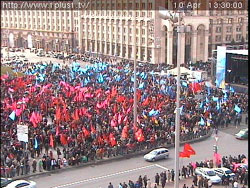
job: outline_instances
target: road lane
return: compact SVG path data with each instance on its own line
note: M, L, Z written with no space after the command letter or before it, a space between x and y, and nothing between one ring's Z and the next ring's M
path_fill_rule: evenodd
M154 176L156 172L161 172L165 170L161 166L169 169L174 168L174 148L170 148L170 158L165 160L159 161L155 163L147 162L143 160L143 156L138 156L130 159L126 159L103 164L99 165L95 165L87 167L78 168L73 170L61 172L56 174L51 174L50 176L36 177L30 178L34 181L37 182L38 188L43 188L61 186L69 184L76 182L81 182L70 187L71 188L102 188L106 187L110 181L115 185L117 185L121 182L127 181L130 179L134 181L140 175L144 176L146 174L152 180L154 180ZM219 132L218 151L221 155L234 155L243 154L248 155L248 140L239 140L235 139L233 135L222 132ZM181 165L185 165L190 162L199 161L206 159L212 159L213 155L213 146L215 142L214 136L207 139L207 140L196 143L191 144L196 151L197 155L193 156L189 159L181 159L180 161ZM133 169L136 169L141 167L142 169L138 171L134 170L128 173L118 173ZM156 164L160 165L153 168L142 168L152 164ZM117 174L114 176L108 176L111 174ZM103 177L103 178L99 179L92 179L100 177ZM183 148L181 146L181 151ZM83 180L90 180L86 181Z

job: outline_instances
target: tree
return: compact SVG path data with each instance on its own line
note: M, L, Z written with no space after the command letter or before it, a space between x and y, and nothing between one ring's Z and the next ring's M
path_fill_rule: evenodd
M235 45L236 43L234 39L234 37L231 42L231 45Z
M243 45L245 42L245 40L243 36L242 35L241 42L239 42Z

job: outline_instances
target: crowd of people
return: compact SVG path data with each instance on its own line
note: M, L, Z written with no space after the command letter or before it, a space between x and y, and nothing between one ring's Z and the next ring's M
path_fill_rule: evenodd
M231 185L232 188L245 188L248 184L248 172L247 168L234 168L234 163L242 163L246 161L246 157L243 153L242 155L234 156L235 157L229 156L223 156L222 165L230 170L235 173L235 177L230 177L230 175L224 175L221 177L222 181L221 184L228 188ZM138 180L134 181L130 180L128 183L124 182L118 185L119 188L163 188L168 187L166 183L174 182L175 177L175 173L173 169L169 169L160 173L156 173L154 180L147 177L147 175L139 175ZM194 172L197 167L206 168L214 168L213 160L206 160L204 161L194 163L190 162L187 166L183 166L179 172L179 179L183 179L192 178L192 185L183 184L183 188L192 188L196 187L201 188L208 188L213 186L212 181ZM114 185L110 182L107 188L114 188ZM222 167L219 164L218 167Z
M33 172L55 169L70 165L77 165L81 163L114 156L127 154L127 153L174 143L176 83L176 79L170 75L162 76L154 74L154 69L146 65L138 66L137 79L138 87L136 91L137 101L137 124L133 124L133 64L123 61L117 64L109 64L94 58L91 66L81 67L77 62L70 65L63 65L43 62L39 63L7 64L17 71L25 73L25 77L14 78L7 75L1 76L1 142L1 169L6 178L30 173L32 168ZM181 95L181 141L186 141L206 135L211 128L224 124L227 126L230 122L239 117L248 110L248 96L246 95L207 86L205 82L190 83L182 80ZM29 126L28 143L18 141L17 128L19 124ZM196 94L202 94L203 98L196 98ZM239 108L240 112L235 111L235 106Z

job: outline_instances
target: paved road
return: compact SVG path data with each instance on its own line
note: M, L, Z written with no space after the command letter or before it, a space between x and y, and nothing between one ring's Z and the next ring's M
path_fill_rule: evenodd
M106 188L109 182L112 182L117 187L119 183L124 181L128 182L129 179L134 180L133 181L137 179L139 175L146 175L152 180L154 180L154 175L158 172L164 171L166 169L170 169L174 168L174 148L170 148L170 158L165 160L154 163L150 163L143 160L142 156L134 157L135 158L121 160L110 163L85 167L59 173L43 176L29 178L37 182L38 188L63 188L61 187L70 188ZM218 145L219 149L218 152L222 155L234 155L243 154L248 155L248 141L236 140L232 134L224 133L226 132L219 131L218 137L219 135ZM193 147L196 151L197 155L192 157L189 159L181 159L179 163L187 165L186 164L192 161L200 161L206 159L212 159L213 151L213 146L215 143L214 137L211 137L206 140L201 142L192 144Z

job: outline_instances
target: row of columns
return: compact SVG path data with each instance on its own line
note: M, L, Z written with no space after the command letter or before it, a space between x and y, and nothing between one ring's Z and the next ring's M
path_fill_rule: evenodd
M191 36L191 60L192 62L196 62L198 60L207 61L208 57L208 49L209 35L208 30L205 30L204 36L201 37L204 37L204 47L203 51L200 51L200 43L198 43L198 32L196 31L192 31ZM173 31L167 31L167 45L166 42L165 33L162 37L161 44L161 62L165 62L165 58L166 59L168 64L173 64L173 44L174 40ZM185 33L182 33L181 36L181 43L182 41L181 50L181 61L184 65L185 61Z

